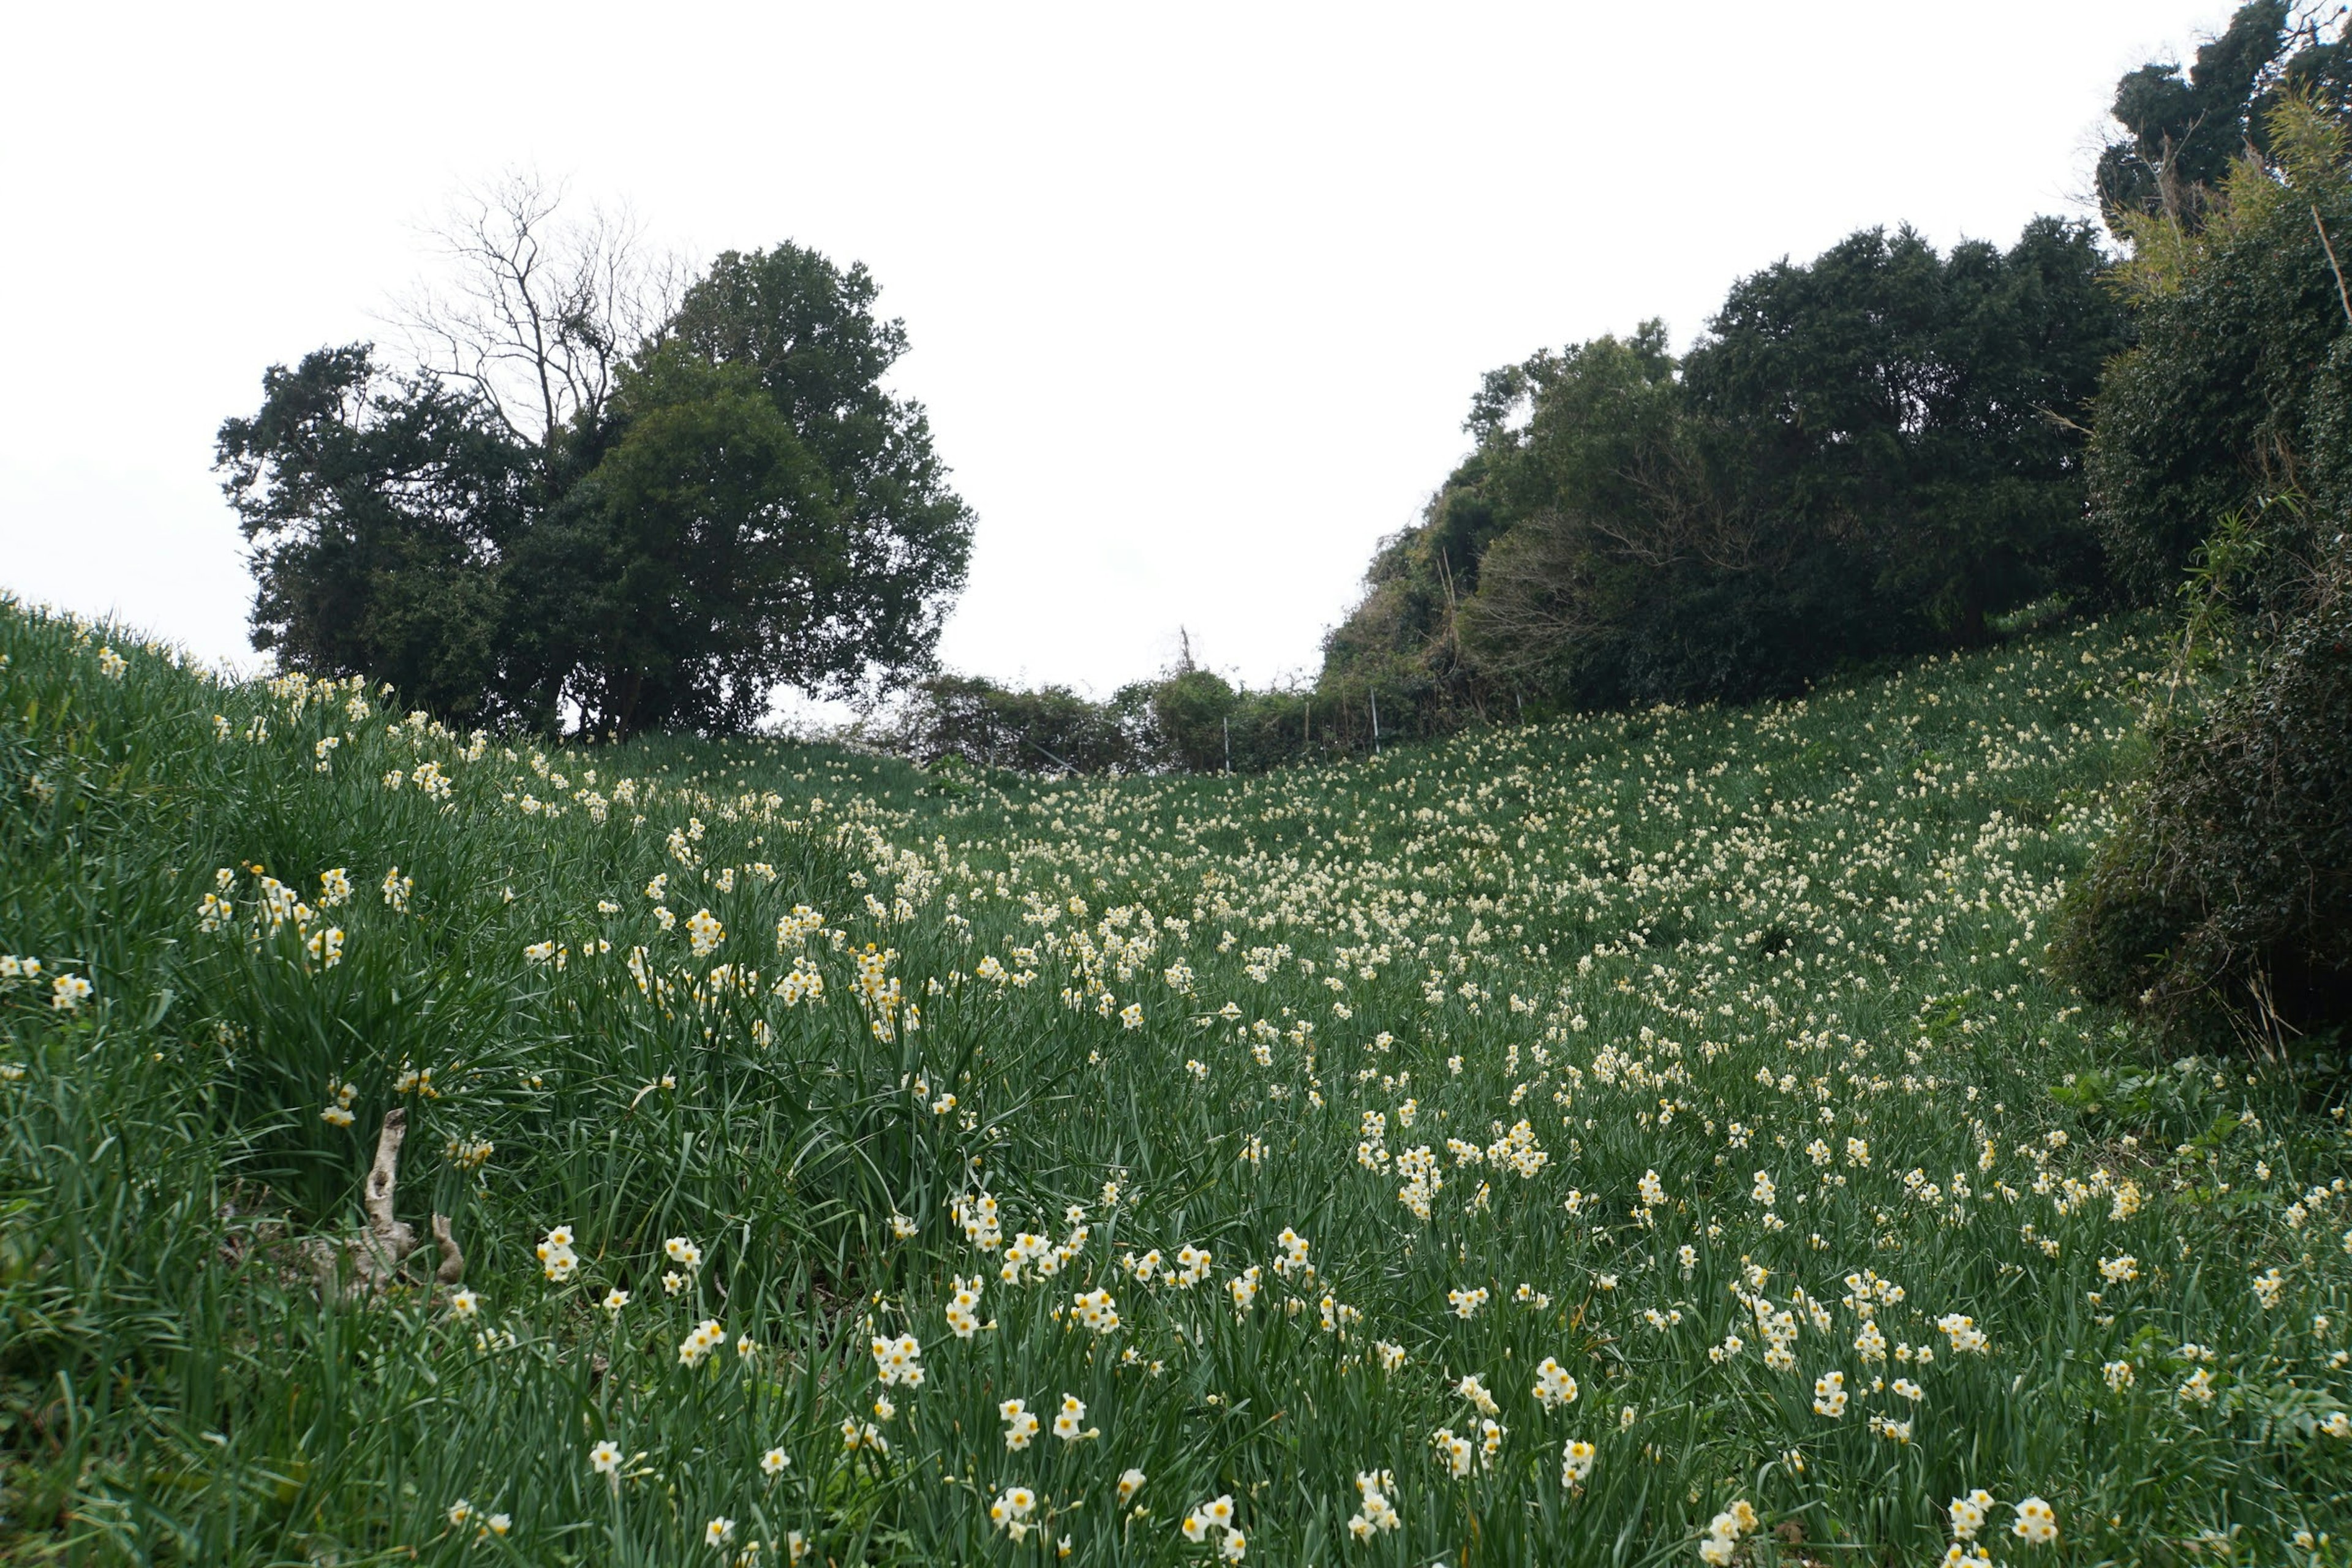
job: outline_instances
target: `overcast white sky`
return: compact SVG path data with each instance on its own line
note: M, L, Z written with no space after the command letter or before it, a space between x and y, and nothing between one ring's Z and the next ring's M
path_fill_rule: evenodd
M208 657L249 660L241 544L208 467L220 419L257 406L261 369L322 344L389 334L375 317L433 263L417 229L459 184L529 165L588 198L620 199L693 258L791 238L871 268L914 343L895 381L928 404L940 448L980 517L971 581L941 646L951 666L1000 678L1108 689L1166 664L1181 624L1204 659L1257 684L1313 667L1380 537L1407 524L1465 446L1460 421L1485 369L1658 315L1685 344L1736 276L1878 223L2007 243L2035 212L2075 212L2116 76L2223 25L2232 6L2203 0L1365 5L406 5L335 6L16 5L0 26L7 362L0 379L0 584L27 597L121 616Z

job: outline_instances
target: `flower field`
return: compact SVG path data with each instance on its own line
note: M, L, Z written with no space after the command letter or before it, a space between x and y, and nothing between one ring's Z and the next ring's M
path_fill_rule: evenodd
M2106 826L2162 644L2145 623L2076 626L1760 708L1591 716L1253 778L951 779L825 747L687 741L545 752L451 732L351 685L219 683L111 629L9 606L0 637L0 1555L167 1563L2003 1563L2352 1562L2352 1148L2334 1090L2293 1059L2166 1059L2042 975L2045 917ZM372 1276L362 1185L399 1111L397 1215L416 1247Z

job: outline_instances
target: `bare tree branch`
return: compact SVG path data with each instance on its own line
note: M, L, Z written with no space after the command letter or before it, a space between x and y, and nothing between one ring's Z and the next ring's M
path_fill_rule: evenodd
M596 420L613 395L623 361L667 321L682 291L684 268L676 256L649 247L641 223L629 209L593 207L576 220L566 214L564 191L527 172L513 172L488 184L462 191L429 235L448 262L445 279L422 285L394 308L392 322L405 332L418 359L435 372L471 387L510 436L551 456L560 432L575 419Z

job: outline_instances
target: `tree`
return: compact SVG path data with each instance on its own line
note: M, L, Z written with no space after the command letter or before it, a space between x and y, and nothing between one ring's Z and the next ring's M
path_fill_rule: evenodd
M2352 112L2343 97L2316 89L2272 95L2262 126L2263 154L2239 160L2200 202L2196 222L2172 212L2119 212L2115 217L2132 251L2116 276L2135 319L2136 345L2115 360L2100 388L2088 468L2094 517L2121 598L2146 605L2172 599L2200 542L2221 517L2277 495L2307 490L2324 512L2352 502L2352 458L2338 412L2352 300L2346 280L2352 209L2340 144ZM2300 68L2303 55L2335 58L2344 44L2311 41L2278 68L2281 80L2326 78L2326 68ZM2289 562L2301 552L2282 549L2272 559Z
M828 477L797 433L750 374L665 347L625 373L614 407L622 435L519 560L518 592L546 613L527 618L553 628L565 695L580 707L583 728L625 735L651 729L743 730L761 717L776 685L818 686L837 667L863 668L865 629L840 613L856 588Z
M972 514L949 487L920 405L887 394L879 382L907 345L903 323L875 317L876 287L862 266L841 270L817 253L787 243L770 251L723 254L683 298L677 312L622 372L599 438L604 451L522 557L520 646L530 649L542 707L551 697L576 707L586 728L623 734L656 727L726 730L752 722L777 685L848 696L924 671L968 559Z
M676 306L680 269L676 258L651 251L633 214L594 209L580 223L564 216L562 194L529 172L513 172L489 185L461 192L432 235L451 265L437 286L420 287L396 316L425 367L467 389L513 441L539 451L542 483L561 488L569 447L572 478L602 449L596 439L626 358L656 334Z
M2234 1035L2276 1053L2298 1038L2343 1046L2352 1021L2352 297L2338 260L2352 215L2352 114L2321 97L2290 95L2272 110L2266 130L2270 155L2231 168L2194 230L2166 214L2130 222L2136 252L2122 272L2139 315L2139 343L2116 363L2099 399L2093 468L2099 521L2126 584L2145 602L2186 595L2191 608L2175 675L2151 718L2148 769L2126 798L2121 825L2062 907L2053 957L2086 995L2128 1006L2190 1043Z
M1859 634L1883 649L1982 638L1988 617L2052 591L2083 592L2097 584L2097 547L2084 521L2081 433L2105 361L2126 343L2126 316L2102 282L2105 266L2090 226L2037 217L2005 255L1985 241L1965 241L1943 258L1911 230L1860 232L1801 268L1783 262L1737 284L1685 368L1697 409L1743 431L1754 471L1776 509L1808 536L1834 538L1868 563L1872 601L1913 626L1888 625Z
M2340 104L2352 86L2352 51L2342 37L2322 38L2323 16L2315 6L2299 9L2287 0L2251 0L2237 9L2225 31L2200 47L2185 78L2178 62L2150 62L2119 79L2111 114L2126 133L2105 148L2095 172L2097 194L2118 239L2126 237L2121 221L2129 215L2163 216L2191 229L2201 226L2228 170L2249 153L2267 155L2270 114L2286 97L2298 94Z
M841 269L814 251L787 242L766 251L723 252L686 294L665 335L671 351L750 374L813 454L829 482L844 567L828 588L821 615L803 621L793 680L846 696L875 668L903 672L924 668L967 568L974 515L950 488L921 405L886 391L882 380L908 347L904 321L875 316L878 288L861 263Z
M218 462L255 549L257 642L298 668L391 680L450 717L630 734L654 727L735 730L757 721L779 684L837 695L873 690L926 670L946 609L963 580L973 519L949 486L920 406L879 385L906 344L904 324L875 317L873 279L797 246L725 257L656 320L645 314L665 292L626 226L603 220L566 229L538 186L516 181L479 205L456 244L467 268L454 293L427 297L411 317L436 364L387 379L366 347L327 351L267 374L263 412L223 426Z
M1970 241L1942 256L1912 231L1864 230L1803 265L1785 261L1736 283L1700 344L1677 362L1660 324L1538 355L1486 377L1465 426L1476 444L1432 500L1421 526L1382 545L1362 603L1326 645L1325 688L1381 672L1382 692L1403 688L1414 729L1442 728L1439 709L1483 714L1498 700L1560 707L1751 697L1789 690L1843 663L1983 638L1995 616L2053 593L2085 594L2098 585L2099 548L2084 515L2083 425L2105 362L2126 342L2126 314L2103 282L2105 265L2091 226L2041 218L2008 251Z
M983 678L941 674L919 680L879 737L891 748L929 767L950 756L974 765L1033 773L1139 772L1156 762L1150 706L1155 687L1142 682L1121 689L1108 701L1095 701L1064 686L1049 685L1026 690L1005 688Z
M499 644L506 601L499 570L504 552L530 524L527 478L530 457L469 393L454 391L431 373L391 376L377 367L366 344L313 352L293 370L273 365L264 374L264 405L252 418L230 418L220 430L215 455L259 584L252 615L253 644L293 668L394 681L413 700L465 722L505 717Z
M1523 434L1514 436L1495 395L1509 384L1491 376L1471 426L1487 432L1485 489L1507 523L1486 548L1459 611L1461 638L1484 676L1515 692L1583 705L1679 697L1696 690L1736 698L1780 683L1757 634L1758 593L1780 582L1794 538L1768 534L1724 463L1723 432L1695 412L1661 323L1648 322L1628 340L1607 337L1528 360L1517 376L1527 405ZM1833 624L1815 616L1811 632L1827 641ZM1733 582L1751 591L1727 596L1720 589Z

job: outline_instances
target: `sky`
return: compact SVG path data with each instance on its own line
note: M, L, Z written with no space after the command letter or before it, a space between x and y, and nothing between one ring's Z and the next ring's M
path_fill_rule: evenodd
M2084 197L2116 77L2221 28L2231 6L2188 0L1971 0L1971 4L1504 5L444 5L16 6L0 25L0 279L9 362L0 392L0 585L26 598L104 615L246 668L251 581L211 463L219 422L258 406L261 371L327 343L395 340L385 315L439 264L425 228L460 188L529 169L587 203L626 203L656 240L694 258L792 240L870 268L913 343L890 384L927 405L938 447L978 518L970 579L939 650L957 670L1102 693L1169 665L1182 632L1202 661L1256 686L1312 673L1380 539L1407 526L1467 447L1461 422L1485 370L1659 316L1685 346L1736 278L1876 225L2007 244L2034 214L2086 215Z

